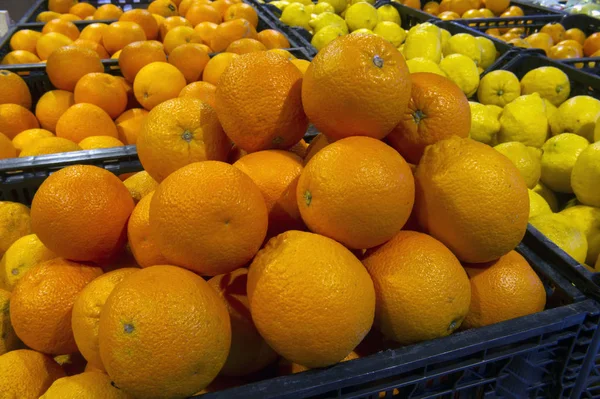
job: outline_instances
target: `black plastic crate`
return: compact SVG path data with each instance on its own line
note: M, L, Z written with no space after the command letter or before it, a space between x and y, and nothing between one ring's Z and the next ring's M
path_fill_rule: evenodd
M81 2L88 3L96 7L106 4L113 4L121 7L125 11L135 8L147 8L148 4L153 0L86 0ZM19 21L19 23L25 23L36 22L36 17L41 13L48 10L48 0L38 0Z
M531 3L526 1L513 0L510 2L510 6L518 6L523 9L525 15L538 15L561 14L565 14L560 10L558 10L546 7ZM432 0L421 0L421 9L427 3ZM441 3L441 0L433 0L439 3Z

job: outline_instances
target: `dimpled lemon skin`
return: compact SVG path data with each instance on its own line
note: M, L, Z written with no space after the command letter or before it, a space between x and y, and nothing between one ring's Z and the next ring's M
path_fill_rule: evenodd
M529 220L530 224L538 230L560 248L577 261L581 263L585 263L588 245L585 234L580 230L571 224L569 220L566 216L559 214L541 214Z
M552 190L556 192L569 193L573 192L571 181L572 171L577 160L581 153L587 148L589 144L586 139L571 133L563 133L549 139L542 148L543 154L541 160L541 181Z
M540 178L541 172L541 168L540 159L535 152L530 151L528 147L519 142L506 142L493 147L498 151L511 160L511 161L517 168L525 180L528 188L530 189L536 186Z
M600 207L600 141L589 146L581 152L573 168L571 176L571 182L573 190L579 201L583 204L596 207Z

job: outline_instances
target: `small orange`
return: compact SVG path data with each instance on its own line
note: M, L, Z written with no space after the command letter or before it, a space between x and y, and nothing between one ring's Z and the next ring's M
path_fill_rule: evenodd
M439 3L435 1L428 1L423 7L423 11L430 14L434 15L438 15L440 11L440 3Z
M88 73L99 72L104 72L104 68L100 58L96 52L90 49L76 46L67 46L58 49L52 53L48 59L46 66L46 71L51 82L58 89L69 91L74 91L76 85L79 80Z
M520 39L520 35L516 33L512 33L509 32L505 33L501 36L500 37L503 41L508 42L512 41L510 40Z
M441 13L445 12L450 11L450 0L442 0L439 4L439 11L438 15Z
M49 0L48 3L48 7L49 11L56 12L61 14L68 13L73 4L74 4L78 2L78 0Z
M574 46L566 44L558 44L553 46L552 46L548 52L548 57L552 59L562 59L575 58L579 58L583 57L583 52L578 48Z
M18 336L28 347L41 352L54 355L77 352L77 348L71 327L71 311L75 300L79 292L91 281L102 274L102 269L66 260L62 258L57 258L36 265L23 276L12 292L10 306L11 321Z
M549 23L543 26L540 30L541 33L546 33L550 35L553 41L553 44L556 44L565 39L565 33L566 31L562 24L558 23Z
M128 98L127 109L136 108L142 107L141 106L135 97L135 94L133 88L133 84L124 78L120 76L115 76L123 85L126 91Z
M72 22L56 19L45 24L42 30L42 34L47 34L53 32L60 33L68 37L72 40L76 40L79 36L80 32L76 25Z
M126 240L126 227L127 221L134 207L133 200L121 180L107 170L92 165L76 165L66 167L54 173L42 183L33 200L31 210L32 230L47 247L58 255L71 259L82 261L99 261L109 259L123 250Z
M54 137L54 134L48 130L36 128L37 129L29 129L22 132L17 135L13 138L12 143L17 151L20 152L20 151L34 143L40 139L50 137Z
M239 39L246 38L250 38L254 39L257 38L257 34L253 25L245 19L240 18L221 23L216 29L209 45L212 50L216 52L222 52L233 42Z
M511 6L506 10L515 16L524 16L524 11L518 6L512 5L514 6Z
M78 3L73 5L69 10L69 13L72 14L76 15L82 19L87 18L85 17L93 16L96 10L96 7L88 3L81 2L83 3Z
M496 36L496 37L501 35L501 34L498 28L490 28L485 31L485 33L492 36Z
M115 121L117 127L119 139L124 143L129 145L136 144L138 136L149 112L141 108L134 108L126 111L118 117Z
M586 57L589 57L600 49L600 32L596 32L586 38L583 45L584 53Z
M514 38L510 40L509 39L508 43L513 45L517 47L524 48L532 48L531 44L530 44L524 39L518 38Z
M401 4L402 4L408 7L414 8L419 10L421 9L421 5L420 0L401 0Z
M199 33L190 27L184 26L179 26L171 29L166 35L163 42L166 54L170 54L177 46L188 43L203 43Z
M117 51L123 49L128 44L139 41L146 41L146 36L144 31L140 25L134 22L124 21L117 21L119 22L114 22L109 25L104 32L103 37L103 42L104 46L109 53L113 54Z
M128 222L128 237L129 245L134 256L139 265L143 268L163 264L168 264L168 260L163 256L157 246L156 239L151 235L150 220L149 222L150 212L150 205L155 191L153 191L141 198L135 207Z
M208 54L214 53L213 52L211 48L205 44L198 44L198 46L205 50Z
M222 18L218 11L213 7L209 4L197 3L193 3L186 13L185 18L194 26L195 26L202 22L211 22L217 24L222 23Z
M1 64L5 65L26 64L36 63L40 63L42 61L36 55L30 52L22 50L17 50L8 53L2 60Z
M211 40L213 35L216 30L218 25L214 23L210 22L201 22L194 27L194 30L200 34L200 38L202 39L203 43L210 43Z
M570 46L576 48L582 55L583 58L583 46L578 41L571 39L567 39L557 43L557 45L561 45Z
M152 62L141 69L136 76L134 82L134 89L135 97L145 109L150 110L159 104L169 99L177 97L186 84L185 76L174 66L165 62Z
M92 23L84 28L81 32L79 38L81 39L94 41L102 45L102 38L105 31L108 25L103 23Z
M62 90L51 90L53 91L46 92L39 100L36 106L35 114L42 128L46 129L52 132L55 132L57 123L59 119L65 111L75 104L73 93Z
M454 12L460 15L464 14L467 11L471 9L479 9L479 2L476 0L450 0L449 10Z
M185 78L188 84L199 80L206 65L210 59L207 53L199 44L191 43L187 43L178 46L173 50L169 56L168 62L178 68Z
M243 54L251 52L264 51L268 49L260 41L253 39L243 38L245 39L240 39L235 41L230 44L226 50L226 52L234 53L239 54Z
M465 269L470 278L471 290L471 305L470 310L464 321L464 328L478 328L515 318L543 311L546 303L546 293L543 283L525 259L515 251L511 251L494 262L482 264L464 264Z
M137 23L144 31L147 40L154 40L158 38L159 28L155 18L153 16L149 11L142 9L133 9L124 13L119 19L119 21L127 21Z
M219 12L222 17L223 19L227 10L231 5L235 4L235 2L231 0L216 0L211 3L215 9Z
M100 44L96 42L89 40L76 39L72 44L74 46L78 47L82 47L90 49L96 52L101 59L108 59L111 57L110 56L104 47Z
M27 109L17 104L0 104L0 132L7 136L11 140L19 133L25 130L36 128L39 128L39 124L34 114Z
M208 104L214 108L215 106L215 96L216 86L204 81L200 81L198 82L194 82L189 84L183 88L178 97L189 97L199 99Z
M510 5L510 0L486 0L485 7L490 10L496 15L501 15L503 12L507 10Z
M565 39L572 40L579 42L583 47L586 37L585 33L581 30L577 28L572 28L565 31Z
M452 11L444 11L437 15L438 18L442 20L447 21L459 19L462 17L457 13Z
M17 398L39 398L52 384L56 380L65 376L65 373L59 364L53 360L50 356L28 349L18 349L0 356L0 374L3 378L0 379L0 390L6 397Z
M122 9L118 6L113 4L104 4L97 8L93 15L94 20L118 20L123 13Z
M152 15L156 22L158 27L159 27L159 39L162 40L162 36L160 36L160 28L166 19L166 18L160 15L156 14L152 14Z
M158 184L149 174L147 171L141 171L132 175L124 180L124 184L129 191L136 205L141 199L150 194L157 188Z
M247 4L243 3L234 4L227 8L223 19L226 21L242 18L249 22L256 28L258 24L258 16L256 12L253 7Z
M179 3L178 7L178 11L179 15L184 16L185 16L190 7L194 4L200 3L209 4L215 4L209 0L183 0Z
M53 136L39 139L27 146L20 152L19 157L24 157L45 155L77 151L81 151L83 149L73 141L58 137Z
M37 42L42 35L42 33L37 31L27 29L23 29L18 31L14 33L10 40L10 46L11 50L22 50L30 52L36 55L36 46Z
M0 104L12 103L20 105L25 108L30 109L32 104L31 94L27 85L23 79L18 75L12 72L4 70L0 70Z
M490 10L486 8L480 8L479 10L483 16L483 18L493 18L495 17L494 13Z
M73 14L68 13L66 14L62 14L59 18L60 20L72 22L75 21L80 21L83 19L78 16Z
M280 32L276 30L272 29L267 29L257 33L257 40L266 46L267 49L276 49L291 48L290 44L286 37Z
M130 43L123 48L119 57L119 65L124 78L130 82L134 82L137 73L145 66L153 62L166 62L167 60L163 44L157 41L151 40L153 41L141 41Z
M43 11L37 16L36 17L36 22L41 22L45 23L53 19L60 18L61 14L51 11Z
M173 16L166 18L164 22L159 26L161 40L163 40L168 32L172 29L178 26L184 26L193 27L189 21L183 17L179 16Z
M155 0L150 3L148 7L148 11L154 14L160 15L164 17L177 16L179 15L177 8L177 5L173 2L169 0Z
M238 55L234 53L228 53L227 52L218 54L211 58L205 67L203 73L202 80L211 84L217 86L220 78L224 71Z
M554 43L552 38L549 34L541 32L532 34L525 39L533 48L543 49L547 55Z
M464 14L462 14L461 18L465 19L469 19L482 18L484 17L483 13L479 10L477 9L467 10Z
M17 155L17 150L14 145L12 141L7 137L4 134L0 133L0 159L15 158Z
M113 121L106 112L96 105L84 103L80 103L72 106L62 114L56 125L56 133L58 137L62 137L78 143L87 137L100 135L107 136L118 137L118 133Z
M103 149L108 148L121 147L125 144L116 138L109 136L91 136L84 139L78 144L81 148L83 150Z
M231 145L221 127L214 109L198 99L182 97L165 101L150 112L137 139L137 148L140 159L144 168L156 181L161 182L169 175L180 168L191 163L209 160L225 161Z

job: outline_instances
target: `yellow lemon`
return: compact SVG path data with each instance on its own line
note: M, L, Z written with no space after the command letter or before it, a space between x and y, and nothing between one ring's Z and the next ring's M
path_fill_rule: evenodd
M482 104L490 105L496 105L502 107L516 99L521 95L521 88L518 78L512 72L504 70L496 70L485 75L481 80L477 93L478 99Z
M543 197L545 201L549 204L550 207L553 212L557 212L559 208L558 205L558 201L556 196L554 192L547 187L540 181L532 190L533 191Z
M551 241L568 254L580 263L584 263L587 255L587 240L584 233L574 226L570 224L569 219L563 215L551 213L552 214L542 214L532 218L528 221Z
M0 254L4 254L13 243L20 238L31 233L30 218L30 211L28 207L19 203L4 201L0 201Z
M589 265L594 265L600 253L600 208L583 205L576 205L559 212L563 215L570 219L571 224L575 226L585 234L588 244L588 249L586 259L586 263Z
M442 32L442 30L437 26L431 23L427 22L424 23L415 25L409 30L409 34L416 33L414 32L421 31L425 31L433 33L441 40Z
M39 263L55 258L58 256L48 249L39 239L36 234L30 234L20 238L13 243L3 256L0 262L0 288L10 291L12 291L17 282L32 268Z
M541 147L544 143L548 134L548 122L543 101L537 93L521 96L505 106L500 119L501 128L498 137L499 143L515 141L521 142L528 146Z
M377 13L377 9L368 3L361 2L350 6L346 11L345 18L348 28L352 31L363 28L369 29L373 30L379 21L379 18Z
M549 205L543 197L537 193L530 189L528 190L530 205L530 209L529 218L533 218L539 215L553 213Z
M347 34L349 31L346 23L344 19L334 13L330 12L324 12L319 14L314 18L309 21L309 24L313 29L315 33L320 31L323 28L329 26L334 26L338 27ZM321 4L327 4L326 2Z
M500 129L500 123L497 116L492 109L482 104L474 102L469 102L471 113L471 128L469 134L470 138L479 142L493 146L496 145L497 140L496 136Z
M558 134L566 132L574 133L585 138L590 142L594 141L594 131L596 122L600 116L600 101L590 96L583 95L581 96L576 96L566 101L559 106L558 110L550 121L552 134Z
M371 30L363 28L364 29L359 29L352 32L350 33L353 34L367 34L374 35L374 32Z
M524 179L528 188L532 188L536 186L540 178L541 172L541 166L540 159L541 153L534 151L530 151L529 148L522 143L518 142L507 142L494 146L494 149L506 156L517 168Z
M461 54L451 54L443 59L440 63L440 67L452 81L460 87L467 97L471 97L477 90L480 83L479 72L475 63L471 58Z
M481 50L478 41L471 35L463 33L459 33L450 37L443 49L443 55L446 56L453 54L462 54L473 60L478 67L481 62Z
M441 69L438 64L430 60L423 58L414 58L406 61L406 62L409 69L410 73L426 72L433 73L446 77L446 75Z
M549 139L542 147L543 152L542 159L542 170L541 179L544 184L555 192L569 193L573 192L571 185L571 174L574 166L578 158L583 151L590 144L583 138L571 133L563 133Z
M573 168L571 176L571 180L572 188L579 202L583 204L596 207L600 207L600 141L590 145L582 151Z
M334 10L338 14L342 13L346 8L348 3L344 0L319 0L317 4L317 7L319 3L327 3L333 6Z
M304 5L300 3L292 3L284 9L280 17L280 21L291 27L300 27L310 29L309 22L311 18L311 14L307 11Z
M392 22L400 26L401 26L401 16L393 5L389 4L379 7L377 10L378 17L380 22L387 21Z
M400 46L405 40L407 35L405 30L397 24L393 22L388 21L378 22L373 31L375 34L387 40L396 47Z
M600 117L596 122L594 130L594 134L593 141L596 142L600 141ZM13 138L13 142L14 144L14 140Z
M0 356L10 351L22 348L24 346L16 334L11 323L9 310L10 306L10 292L0 288Z
M570 84L568 76L562 71L555 67L539 67L527 73L521 80L521 90L522 94L531 94L537 92L542 98L547 99L556 106L560 105L569 97L570 91Z
M315 33L310 43L319 51L328 44L335 39L340 36L345 35L344 31L338 26L331 25L323 28L318 32Z
M480 36L475 38L475 39L479 45L481 53L481 61L479 64L480 67L484 69L484 70L488 68L496 61L497 52L494 43L490 39Z
M446 45L448 41L451 37L451 35L449 31L445 29L441 28L440 29L440 37L442 49Z
M330 4L326 2L320 2L316 4L314 8L313 13L318 15L319 14L326 12L330 12L334 13L336 12L334 7ZM273 5L273 2L269 3Z

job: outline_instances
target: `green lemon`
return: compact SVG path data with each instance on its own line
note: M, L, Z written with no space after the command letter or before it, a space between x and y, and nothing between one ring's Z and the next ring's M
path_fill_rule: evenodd
M527 146L540 147L544 144L548 134L548 121L544 104L540 96L536 93L533 94L521 96L506 105L500 118L501 128L498 137L499 143L515 141L521 142Z
M497 116L493 110L482 104L474 102L469 102L471 113L471 127L469 135L470 138L479 142L490 145L495 145L497 140L496 136L500 129L500 123Z
M528 191L530 204L530 208L529 219L533 218L539 215L553 213L549 205L543 197L530 189Z
M388 21L378 22L373 31L375 34L385 39L391 43L396 47L400 46L405 40L407 35L405 30L397 24L393 22Z
M571 185L571 173L578 158L583 151L590 144L583 138L571 133L563 133L549 139L542 147L543 153L541 161L542 172L541 179L544 184L555 192L569 193L573 192Z
M532 188L536 186L540 178L541 172L540 153L528 150L530 148L519 142L507 142L494 146L494 149L506 156L517 168L524 179L528 188Z
M373 30L379 21L378 18L377 9L368 3L361 2L350 6L347 10L345 15L345 19L349 29L352 31L363 28L369 29Z
M586 259L588 246L586 237L584 233L570 223L569 219L565 215L550 213L552 214L542 214L532 218L528 221L551 241L568 254L580 263L584 263Z
M585 234L588 244L588 249L586 259L586 263L589 265L594 265L600 253L600 208L581 205L576 205L559 212L563 215L570 219L571 224L575 226Z
M571 176L571 182L573 191L577 197L578 201L583 204L596 207L600 207L600 141L590 145L582 151L573 168Z

